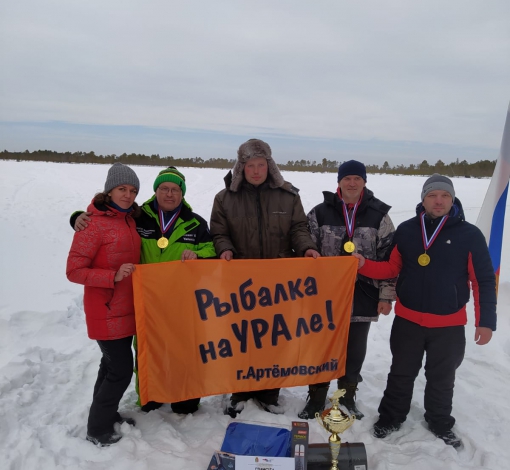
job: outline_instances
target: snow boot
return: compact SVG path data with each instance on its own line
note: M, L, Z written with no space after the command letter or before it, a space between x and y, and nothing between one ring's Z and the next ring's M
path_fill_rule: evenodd
M96 436L88 435L87 433L86 440L92 443L101 447L106 447L116 443L122 438L122 435L118 434L114 432L110 432Z
M121 416L118 412L116 415L115 422L121 425L124 423L126 423L130 425L131 426L135 426L136 424L135 420L133 418L125 417Z
M171 406L172 411L177 414L192 414L197 411L199 406L200 398L195 398L197 399L192 399L186 400L179 402L172 403Z
M462 441L451 429L446 431L445 430L439 431L441 430L434 430L433 428L429 428L432 433L437 437L444 441L446 445L450 445L456 449L462 446Z
M141 411L145 412L149 412L160 408L163 404L158 402L152 401L150 401L145 404L146 405L141 406Z
M346 391L345 395L339 399L339 403L345 407L349 412L351 414L355 416L357 420L361 420L365 415L357 408L355 400L357 388L357 382L349 383L342 380L338 380L337 384L339 390L343 389L347 390Z
M243 410L245 406L246 402L247 401L241 400L237 400L234 395L232 395L226 408L224 411L224 414L228 415L232 418L236 418L238 414L240 414Z
M254 398L254 401L265 411L269 413L276 414L284 414L285 412L284 408L278 402L271 404L266 403L257 398Z
M388 421L381 418L374 424L373 433L374 437L381 439L387 437L392 433L399 430L402 424L403 423Z
M323 386L319 386L313 385L309 387L309 391L305 407L302 411L298 413L298 417L306 420L315 418L315 413L321 413L325 408L325 404L329 387L329 385Z
M254 401L265 411L274 414L284 414L284 409L279 403L280 396L279 398L280 389L269 389L265 390L254 392L253 397Z

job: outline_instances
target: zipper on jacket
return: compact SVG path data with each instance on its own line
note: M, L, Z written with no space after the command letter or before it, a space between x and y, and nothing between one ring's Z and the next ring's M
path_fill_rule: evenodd
M129 221L129 217L127 214L125 217L125 221L130 230L131 242L133 252L135 249L135 242L133 238L133 235L131 230L131 226ZM135 231L136 229L136 224L134 220L135 219L132 219L133 223L135 223ZM136 261L139 262L139 260ZM108 307L109 309L109 306Z

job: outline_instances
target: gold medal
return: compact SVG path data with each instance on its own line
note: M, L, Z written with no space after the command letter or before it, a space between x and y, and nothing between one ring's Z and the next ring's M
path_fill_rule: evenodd
M356 248L354 243L351 241L349 241L344 244L344 249L347 253L351 253L354 252L355 248Z
M163 237L161 237L157 242L157 246L161 249L163 249L167 247L169 243L167 238Z
M418 258L418 263L422 266L427 266L430 262L430 256L426 253L422 253Z

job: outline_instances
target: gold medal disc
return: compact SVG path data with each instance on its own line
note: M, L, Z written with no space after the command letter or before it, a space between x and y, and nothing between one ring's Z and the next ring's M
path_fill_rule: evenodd
M167 247L169 243L167 238L163 237L161 237L157 242L157 246L161 249L163 249Z
M350 253L354 252L355 248L355 244L351 241L349 241L344 244L344 250L348 253Z
M426 253L422 253L418 258L418 263L422 266L427 266L430 262L430 256Z

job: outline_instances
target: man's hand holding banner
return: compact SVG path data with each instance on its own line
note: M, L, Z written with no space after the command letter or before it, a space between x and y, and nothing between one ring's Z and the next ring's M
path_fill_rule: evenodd
M330 381L343 375L354 285L357 271L357 259L350 257L324 257L319 259L303 258L260 260L205 260L137 265L133 278L138 348L139 389L142 404L151 401L166 403L218 394L303 385Z

